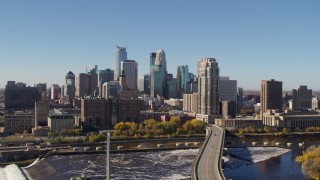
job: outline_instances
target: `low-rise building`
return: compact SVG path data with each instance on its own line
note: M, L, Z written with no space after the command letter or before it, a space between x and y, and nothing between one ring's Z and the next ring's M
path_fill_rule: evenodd
M168 100L164 100L164 103L172 107L177 107L178 109L182 109L183 107L183 99L172 99L172 98Z
M31 131L35 124L35 116L32 114L22 114L18 115L8 115L4 116L4 133L8 134L23 133L24 131L31 132Z
M140 118L141 116L142 120L153 119L157 121L161 121L162 120L162 116L167 115L169 115L169 112L161 112L145 111L140 111Z
M196 119L198 119L198 120L207 122L209 124L213 124L215 123L215 119L220 118L222 118L222 115L210 115L196 114Z
M262 127L262 120L260 120L252 118L237 118L227 119L221 118L223 119L217 118L219 119L215 119L215 124L218 126L223 127L221 128L232 129L243 128L251 126L258 127Z
M308 112L291 112L279 113L278 111L274 110L268 110L263 116L263 124L269 126L284 128L285 127L293 129L299 128L316 127L320 127L320 115L319 113L314 111Z
M48 126L49 126L51 131L57 133L61 131L63 129L73 129L74 127L74 116L70 115L56 114L54 115L50 115L48 118Z

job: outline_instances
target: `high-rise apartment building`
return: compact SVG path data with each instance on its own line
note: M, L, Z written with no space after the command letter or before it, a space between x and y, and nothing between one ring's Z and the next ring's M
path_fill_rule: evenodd
M65 88L65 92L64 94L70 98L68 99L73 99L75 96L76 87L75 84L75 77L74 73L73 73L70 71L69 71L65 78L66 82Z
M277 110L281 112L282 110L282 83L281 81L277 81L273 79L269 80L263 80L261 81L260 96L260 101L261 105L260 110L260 118L263 119L263 113L267 112L267 110L272 109L273 109Z
M198 61L198 91L199 95L198 102L199 110L199 114L204 115L218 115L219 113L220 106L219 97L219 70L218 63L215 58L205 58Z
M136 61L132 60L125 60L121 62L121 72L124 72L126 76L127 83L127 87L130 89L134 89L137 90L138 80L138 63Z
M307 89L307 86L299 86L299 87L292 90L292 109L293 111L297 111L304 110L312 108L312 91L311 89Z
M126 47L121 47L117 46L116 48L115 59L114 76L114 80L118 80L121 74L121 62L127 59L127 56Z

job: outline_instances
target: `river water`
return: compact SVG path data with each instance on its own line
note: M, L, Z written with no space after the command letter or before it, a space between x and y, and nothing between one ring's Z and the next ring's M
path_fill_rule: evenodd
M268 142L272 145L275 145L275 142L279 142L281 143L280 147L286 148L291 150L291 151L280 156L271 158L265 161L260 162L236 168L230 169L225 169L224 173L227 179L246 180L279 180L277 179L284 180L301 180L306 179L301 170L301 166L295 162L295 158L300 155L309 147L313 145L318 146L320 145L320 137L311 136L309 137L294 137L280 138L282 137L245 138L244 140L246 144L250 144L253 142L258 142L259 145L263 144L263 142ZM233 145L241 145L241 140L237 139L233 139L232 142ZM289 142L294 144L288 148L287 144ZM299 143L305 143L301 148L299 145Z
M170 151L148 152L141 152L121 154L111 154L110 162L111 170L110 168L111 175L111 179L119 180L130 179L161 179L165 180L174 179L189 179L190 177L192 163L198 151L197 149L192 149L188 150L176 150ZM54 156L42 161L31 168L27 170L33 179L38 180L46 179L47 180L54 180L58 179L61 180L82 174L84 174L88 177L94 179L105 179L105 155L75 155L71 156Z
M295 163L295 157L301 154L308 147L312 145L320 145L319 137L287 138L267 137L269 138L245 138L244 140L248 145L253 141L258 142L260 145L267 141L273 146L276 142L281 142L281 148L247 148L246 150L253 161L258 163L250 163L232 159L225 169L224 172L227 179L252 180L258 179L259 180L293 179L295 180L306 179L302 173L300 165ZM177 179L190 179L192 163L198 151L197 149L192 149L188 150L181 150L150 152L142 152L118 154L111 154L110 164L111 168L111 179L121 180L130 179L160 179L164 180ZM30 174L33 179L38 180L46 179L47 180L66 179L83 174L92 179L105 179L105 155L84 155L62 156L53 156L46 159L26 170ZM236 146L243 144L241 139L233 138L231 144ZM287 147L286 142L291 142L294 144L290 147ZM299 147L299 142L305 142L304 147Z

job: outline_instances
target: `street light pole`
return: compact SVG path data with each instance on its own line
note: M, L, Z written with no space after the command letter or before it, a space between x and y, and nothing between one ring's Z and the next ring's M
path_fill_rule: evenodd
M110 180L111 179L110 176L110 143L111 145L110 140L110 135L113 131L114 133L114 130L104 130L100 131L100 134L107 134L106 150L106 180Z
M110 180L110 134L108 131L107 136L107 140L106 155L106 180Z

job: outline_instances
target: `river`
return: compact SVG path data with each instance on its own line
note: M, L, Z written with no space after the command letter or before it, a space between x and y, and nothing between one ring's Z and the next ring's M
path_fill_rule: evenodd
M304 137L288 137L284 138L278 137L248 137L244 139L246 144L250 144L253 142L257 142L261 145L264 142L268 142L272 145L274 145L276 141L281 143L280 147L287 148L291 150L291 151L280 156L271 158L265 161L260 162L236 168L230 169L225 169L224 173L227 179L244 180L257 180L255 179L264 180L276 179L287 180L293 179L296 180L301 180L306 179L301 170L301 166L295 162L295 158L300 155L309 147L313 145L320 146L320 141L319 137L313 136L306 136ZM241 141L238 139L233 139L232 144L236 145L240 145ZM289 142L293 142L292 146L288 147L287 144ZM301 148L299 145L299 143L305 143Z
M256 163L241 163L237 160L237 167L232 159L224 171L225 175L228 179L251 180L259 179L263 180L274 179L293 179L295 180L306 179L301 171L301 167L295 161L296 156L301 154L308 147L312 145L320 145L318 137L289 138L267 137L259 137L257 138L245 138L244 140L248 145L253 141L258 142L260 145L267 141L272 145L276 142L281 142L281 148L248 148L248 151L253 155L251 156ZM128 179L160 179L165 180L176 179L174 180L190 179L192 163L198 151L197 149L191 149L189 150L181 150L150 152L141 152L117 154L111 154L110 164L111 166L111 179L121 180ZM26 170L34 180L66 179L83 174L92 179L105 179L105 155L83 155L61 156L53 156L46 159ZM232 138L232 145L239 145L243 144L239 138ZM294 144L290 147L287 147L287 142L291 142ZM299 147L300 141L305 143L303 147Z

